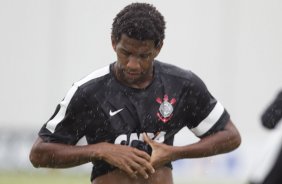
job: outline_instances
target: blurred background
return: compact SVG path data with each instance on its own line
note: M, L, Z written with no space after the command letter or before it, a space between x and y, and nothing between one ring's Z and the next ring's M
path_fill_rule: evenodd
M190 159L174 162L174 176L176 183L192 182L197 183L232 183L241 184L246 182L259 154L269 136L270 132L262 127L260 121L260 115L282 86L281 72L282 68L282 10L282 0L176 0L172 1L156 0L145 0L139 2L146 2L154 4L165 17L167 24L166 35L163 48L157 59L191 70L202 78L211 92L228 110L232 119L240 131L242 138L242 144L239 149L231 153L202 159ZM7 179L15 179L21 177L28 177L31 183L36 176L41 176L40 180L46 180L70 173L67 178L72 178L72 182L76 182L75 178L79 178L76 183L89 183L90 165L85 165L70 169L58 170L32 168L28 158L29 152L40 128L50 117L72 84L93 71L114 61L115 55L111 47L110 35L113 18L125 5L137 1L123 0L20 0L0 0L0 74L1 84L0 107L0 184L13 183ZM181 145L191 143L198 140L186 129L182 129L176 136L175 145ZM66 177L58 181L63 184Z

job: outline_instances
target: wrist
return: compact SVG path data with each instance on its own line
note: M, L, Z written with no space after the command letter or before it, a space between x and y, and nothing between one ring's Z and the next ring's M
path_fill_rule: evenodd
M170 145L166 145L163 147L163 151L162 152L166 154L163 155L165 160L168 162L174 161L177 160L177 150L175 146Z
M175 161L182 158L183 150L182 151L181 147L177 146L169 146L169 147L168 151L169 155L171 161Z
M109 145L110 144L105 142L103 143L99 143L91 145L90 146L89 144L90 148L89 158L91 162L99 160L104 160L105 158L105 154L104 149L105 151L104 147Z

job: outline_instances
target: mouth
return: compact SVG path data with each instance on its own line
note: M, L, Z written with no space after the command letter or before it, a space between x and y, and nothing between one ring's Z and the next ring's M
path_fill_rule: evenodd
M137 78L142 74L140 72L136 72L124 71L125 75L130 78Z

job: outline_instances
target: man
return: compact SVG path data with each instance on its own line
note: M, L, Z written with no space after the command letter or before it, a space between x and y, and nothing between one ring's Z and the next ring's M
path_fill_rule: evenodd
M282 91L280 91L276 97L266 109L263 113L261 119L262 123L265 128L272 129L272 134L267 142L267 146L263 155L262 154L263 158L259 159L256 164L255 169L252 171L249 184L278 184L282 183L282 177L281 173L282 169L282 143L281 145L282 137L282 127L281 123L282 115Z
M134 3L127 6L116 15L112 27L112 45L117 57L117 61L102 69L95 71L83 79L75 83L68 92L64 99L58 106L54 114L39 132L39 136L30 153L30 160L35 167L63 168L77 166L91 161L93 165L91 180L93 184L105 183L110 184L120 183L125 184L173 184L171 162L179 159L204 157L229 152L238 147L241 141L239 133L231 121L229 115L222 105L211 95L202 81L192 72L155 60L162 47L164 38L165 22L163 17L154 6L144 3ZM197 136L201 138L199 142L185 146L173 146L174 135L183 127L187 127ZM85 135L88 145L80 146L76 145L79 139Z

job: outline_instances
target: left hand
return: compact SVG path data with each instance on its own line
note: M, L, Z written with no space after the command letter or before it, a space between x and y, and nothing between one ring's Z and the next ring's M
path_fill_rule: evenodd
M171 161L172 161L171 156L170 157L171 151L170 153L171 146L161 143L159 143L155 141L148 137L149 136L145 133L143 133L144 141L151 146L152 150L151 159L150 157L150 162L155 169L156 169Z

